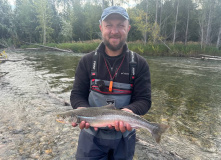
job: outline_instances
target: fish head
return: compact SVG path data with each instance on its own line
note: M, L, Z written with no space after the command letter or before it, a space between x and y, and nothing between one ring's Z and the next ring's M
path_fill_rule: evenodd
M78 119L76 115L72 114L71 115L66 113L62 114L58 114L57 117L56 121L60 123L77 123L78 121Z

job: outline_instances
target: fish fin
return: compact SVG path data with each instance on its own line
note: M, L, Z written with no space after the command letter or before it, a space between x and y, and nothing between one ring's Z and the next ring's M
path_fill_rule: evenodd
M163 133L170 127L168 125L164 124L158 124L158 127L152 131L152 135L158 144L159 143L160 143L162 133Z
M103 109L111 109L115 110L117 108L112 104L108 104L110 105L102 106Z

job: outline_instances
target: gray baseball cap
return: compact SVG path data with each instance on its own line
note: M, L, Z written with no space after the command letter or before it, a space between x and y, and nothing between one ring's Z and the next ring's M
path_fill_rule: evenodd
M111 14L115 13L119 14L124 17L124 18L128 20L129 18L129 16L126 10L123 8L119 6L112 6L110 7L109 7L103 10L103 12L101 16L100 22L104 20L106 19L104 18L106 18Z

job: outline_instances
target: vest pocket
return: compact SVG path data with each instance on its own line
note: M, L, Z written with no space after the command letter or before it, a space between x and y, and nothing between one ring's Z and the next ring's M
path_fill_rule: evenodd
M127 94L125 95L130 94L133 92L130 90L121 89L113 88L112 92L106 91L101 91L98 86L94 86L96 85L92 86L91 85L91 90L96 91L94 92L98 92L102 94L118 95L122 95L120 94L124 95ZM107 89L108 91L108 87L106 87Z
M92 107L96 107L103 106L110 104L113 104L115 107L120 109L121 108L125 106L129 105L131 99L131 95L129 94L105 94L92 90L91 91L89 94L89 98L88 96L89 105Z

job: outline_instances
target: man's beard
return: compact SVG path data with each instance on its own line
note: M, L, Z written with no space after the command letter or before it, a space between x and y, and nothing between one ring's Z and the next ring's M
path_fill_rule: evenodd
M113 51L117 51L121 49L124 45L126 41L126 39L121 41L120 42L117 46L114 46L109 43L109 41L104 38L103 37L103 41L106 46L111 50Z

